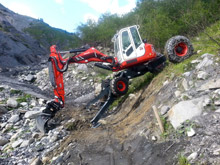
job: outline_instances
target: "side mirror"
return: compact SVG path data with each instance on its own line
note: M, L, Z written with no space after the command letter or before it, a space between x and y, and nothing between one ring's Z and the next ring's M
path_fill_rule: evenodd
M147 43L147 39L143 39L143 42L146 43Z

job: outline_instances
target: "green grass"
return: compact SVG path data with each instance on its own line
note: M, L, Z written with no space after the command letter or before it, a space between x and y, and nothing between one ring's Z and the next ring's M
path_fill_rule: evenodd
M0 92L1 92L5 89L3 87L0 87Z
M201 55L205 53L208 53L216 55L216 54L220 53L220 46L215 42L216 40L219 44L220 42L220 21L217 21L216 23L211 26L207 28L202 32L198 34L198 36L193 38L192 41L193 45L196 51L197 50L201 50L202 51L198 54ZM215 40L214 42L211 38L212 38Z
M181 154L178 156L178 165L190 165L190 164L186 157Z
M19 104L23 102L28 102L28 101L31 97L31 95L29 94L25 94L22 96L15 100L19 103Z
M22 94L23 92L19 90L16 90L12 89L11 91L10 89L10 94Z
M166 138L173 132L175 131L173 127L169 121L163 116L160 117L164 128L164 131L161 135L161 137Z

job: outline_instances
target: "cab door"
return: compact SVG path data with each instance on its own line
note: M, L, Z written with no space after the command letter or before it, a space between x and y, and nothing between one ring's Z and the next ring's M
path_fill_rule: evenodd
M133 44L134 44L137 57L140 57L144 55L145 53L145 45L142 41L142 40L138 31L138 27L136 26L132 26L131 28L130 26L130 31L132 38Z
M134 44L133 43L131 34L129 28L126 29L122 31L121 32L121 44L122 54L124 61L125 61L136 58L137 57Z

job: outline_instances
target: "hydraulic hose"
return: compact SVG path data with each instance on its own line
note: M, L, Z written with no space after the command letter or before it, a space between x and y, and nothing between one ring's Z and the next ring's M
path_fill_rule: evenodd
M63 68L64 69L60 69L58 65L57 60L55 57L49 57L48 61L51 61L53 58L53 60L55 64L56 69L60 72L64 72L67 71L69 62L69 61L68 59L66 63Z

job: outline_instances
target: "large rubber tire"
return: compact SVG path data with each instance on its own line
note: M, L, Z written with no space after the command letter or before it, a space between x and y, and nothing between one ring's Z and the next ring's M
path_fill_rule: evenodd
M166 42L164 54L166 55L169 60L170 61L174 63L178 63L183 61L188 58L193 54L194 49L190 41L187 37L183 36L175 36L171 38Z
M110 83L110 87L112 92L115 96L119 96L123 95L127 93L129 84L128 83L128 79L124 77L116 77L112 79Z

